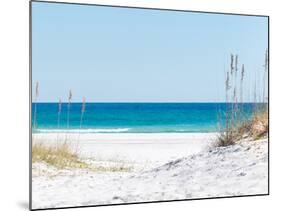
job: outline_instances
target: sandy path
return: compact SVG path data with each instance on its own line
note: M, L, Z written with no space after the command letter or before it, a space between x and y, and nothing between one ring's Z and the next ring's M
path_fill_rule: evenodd
M68 206L88 205L152 201L207 197L221 196L259 194L267 193L267 140L252 142L242 142L233 146L222 148L208 148L214 134L178 134L174 136L170 134L166 136L161 133L162 140L155 134L137 136L134 140L134 135L125 134L121 136L117 136L110 134L99 134L99 137L84 137L81 149L84 155L93 155L98 152L105 158L116 150L123 159L131 161L138 160L138 164L147 162L148 158L150 164L142 171L136 170L126 173L97 173L84 170L63 170L59 176L53 177L39 176L33 178L33 208L59 207ZM45 168L48 172L58 173L58 171L42 164L36 164L41 168ZM47 136L37 137L43 140Z
M148 134L142 133L135 134L131 133L120 133L118 134L67 134L68 138L74 147L78 144L81 155L85 157L93 157L99 160L117 160L136 163L148 167L154 167L178 158L190 155L201 151L201 150L210 146L216 135L215 133L152 133ZM41 141L50 143L57 141L57 134L36 134L35 137L36 141ZM59 139L64 139L66 135L64 134L60 134Z

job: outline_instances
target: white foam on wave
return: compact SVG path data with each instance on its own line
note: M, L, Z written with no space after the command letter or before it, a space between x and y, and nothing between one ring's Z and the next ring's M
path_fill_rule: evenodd
M103 128L99 129L38 129L36 130L40 133L117 133L126 132L130 130L130 128L114 128L110 129Z

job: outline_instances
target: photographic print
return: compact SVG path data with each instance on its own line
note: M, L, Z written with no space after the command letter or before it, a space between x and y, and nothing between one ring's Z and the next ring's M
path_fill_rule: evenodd
M30 124L31 137L30 144L30 182L31 210L42 209L76 207L140 203L244 196L265 195L269 194L269 172L268 168L269 150L269 116L268 112L269 94L269 54L268 43L269 17L260 15L245 15L126 7L82 4L30 1L31 101Z

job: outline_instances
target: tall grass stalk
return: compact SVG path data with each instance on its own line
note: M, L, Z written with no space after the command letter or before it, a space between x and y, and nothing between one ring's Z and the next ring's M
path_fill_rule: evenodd
M255 73L255 78L253 92L254 92L253 96L253 100L254 104L253 107L253 111L251 112L255 113L257 110L257 78Z
M267 85L268 81L267 77L268 73L268 51L266 48L265 55L264 67L263 82L263 103L267 103L268 100L266 95L267 91Z
M231 89L230 78L231 74L232 75L233 65L232 67L233 61L233 57L231 54L231 67L230 71L227 71L226 75L225 86L226 100L225 117L225 130L220 130L221 137L224 137L225 140L229 140L230 133L229 135L229 132L228 134L231 123L231 119L230 112L228 111L232 110L232 105L230 109L229 106L229 98L228 94ZM224 145L224 141L222 139L221 144ZM222 128L222 126L219 126L219 128ZM218 137L219 139L221 138L219 137ZM220 119L219 121L221 121ZM220 122L219 123L220 125Z
M62 109L62 102L60 98L59 99L58 104L58 108L57 123L57 128L60 129L60 120Z
M233 95L234 111L233 110L234 120L237 116L239 107L238 109L238 88L237 83L238 67L238 56L236 53L235 58L235 69L234 78L234 82L233 87L234 85Z
M86 105L86 99L87 98L83 97L81 110L80 121L80 130L82 127L82 123L85 111Z
M57 120L57 128L59 131L60 127L60 120L62 109L62 102L60 98L59 97L58 105ZM58 130L57 137L57 143L59 139L59 132Z
M243 76L241 76L240 81L240 90L237 88L239 88L238 83L239 85L238 76L239 71L238 64L238 56L236 53L235 58L232 53L230 56L230 69L227 73L225 82L226 104L224 120L225 124L224 128L222 129L221 130L222 126L219 126L219 130L220 132L217 138L218 138L218 146L226 146L234 144L237 138L237 132L236 128L239 121L242 117L240 110L238 99L239 99L239 91L242 92L241 81L243 82L243 78L245 73L245 71L244 67L242 68L241 73ZM220 124L221 120L218 120L219 124ZM229 93L231 94L230 99L229 97Z
M234 85L233 87L234 81L234 77L233 77L235 72L234 61L234 56L232 53L230 56L230 77L229 84L230 82L229 88L230 86L230 92L232 92L234 96L233 89L234 91ZM229 102L231 105L231 111L235 110L234 109L234 105L233 104L234 100L232 99L235 97L231 96L233 97L230 96L230 102ZM230 122L232 125L233 116L233 112L230 112L231 116L230 114Z
M243 106L243 85L245 74L245 68L243 63L242 66L241 72L240 83L240 102Z
M243 99L243 85L245 74L245 69L244 64L242 64L240 76L240 85L239 92L240 90L239 97L240 97L239 101L240 105L238 109L239 113L239 118L243 118L244 112L244 107L243 109L244 104Z
M84 97L83 96L81 109L80 120L80 124L79 129L81 130L82 126L83 119L86 107L86 98ZM77 145L76 150L78 149L80 137L81 132L82 131L79 131L77 141Z
M67 129L69 129L69 123L70 115L70 111L72 96L72 92L73 91L69 90L68 100L68 104L67 117Z
M69 91L68 98L67 113L67 128L68 132L66 133L70 132L69 131L69 129L70 115L71 103L72 97L72 93L71 88ZM66 141L68 137L67 137L67 133L66 135Z

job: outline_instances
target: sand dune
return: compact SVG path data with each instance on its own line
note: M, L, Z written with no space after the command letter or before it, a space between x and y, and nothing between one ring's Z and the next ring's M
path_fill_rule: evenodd
M218 148L210 147L216 134L101 134L85 135L80 143L82 155L88 159L95 157L94 162L104 165L133 165L132 171L126 172L95 172L84 169L77 169L59 170L42 163L33 164L33 208L41 208L70 206L124 203L150 201L183 199L224 196L260 194L267 194L268 164L267 140L251 141L243 141L233 146ZM41 141L55 141L55 135L49 134L40 134L36 138Z

